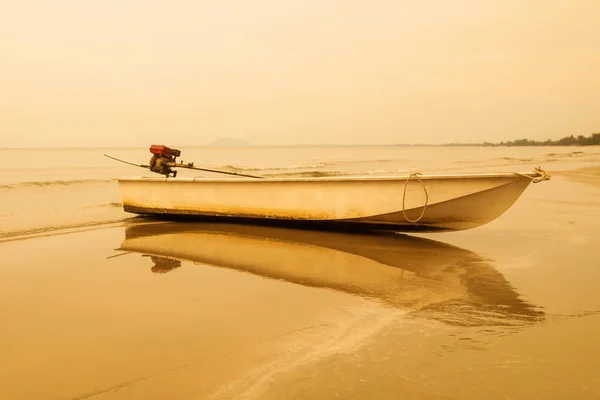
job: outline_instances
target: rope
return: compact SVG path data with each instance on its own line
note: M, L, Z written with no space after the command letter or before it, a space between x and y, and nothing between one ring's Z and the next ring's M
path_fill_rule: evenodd
M528 178L532 180L532 183L539 183L543 181L546 181L551 179L551 175L544 171L539 167L538 167L534 169L534 173L538 174L539 176L538 177L534 177L516 172L514 174Z
M402 210L404 216L407 221L413 223L420 221L423 217L428 204L429 197L428 192L423 182L420 178L421 173L411 173L405 182L403 195ZM417 219L413 220L409 219L406 213L405 209L406 195L408 184L413 177L416 177L420 182L425 194L426 199L423 208L421 215Z

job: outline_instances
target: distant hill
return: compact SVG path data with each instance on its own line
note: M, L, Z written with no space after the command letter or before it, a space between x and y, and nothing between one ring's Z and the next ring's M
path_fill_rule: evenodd
M217 140L208 144L208 146L217 147L242 147L253 146L252 144L246 141L241 139L229 138L223 138L218 140Z

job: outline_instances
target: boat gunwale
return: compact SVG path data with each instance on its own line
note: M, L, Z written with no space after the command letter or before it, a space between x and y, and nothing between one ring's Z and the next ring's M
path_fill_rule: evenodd
M196 177L184 178L150 177L136 176L138 177L126 177L114 178L114 180L126 182L159 182L182 183L193 183L197 182L216 183L251 182L259 183L276 182L282 183L287 182L338 182L371 181L405 181L409 179L417 180L460 179L505 178L517 178L526 177L530 179L540 178L540 174L533 172L499 172L497 173L442 174L438 174L394 176L342 176L320 177L266 177L262 179L250 178L216 178Z

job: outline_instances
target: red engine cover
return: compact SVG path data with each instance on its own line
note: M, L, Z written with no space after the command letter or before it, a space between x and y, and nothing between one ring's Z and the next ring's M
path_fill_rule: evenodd
M150 150L151 153L153 154L170 158L172 154L172 149L163 145L151 145Z

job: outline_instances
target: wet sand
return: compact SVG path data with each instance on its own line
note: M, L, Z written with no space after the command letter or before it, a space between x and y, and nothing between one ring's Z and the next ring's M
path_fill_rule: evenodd
M599 167L553 175L552 181L531 186L505 215L485 226L470 231L425 235L372 235L312 232L218 224L133 223L109 225L96 229L0 242L0 317L3 327L0 331L0 399L320 399L343 398L374 399L541 399L600 398L600 342L600 251Z

